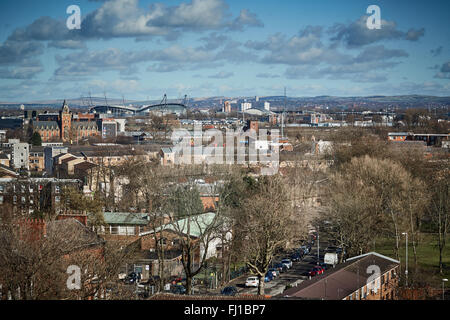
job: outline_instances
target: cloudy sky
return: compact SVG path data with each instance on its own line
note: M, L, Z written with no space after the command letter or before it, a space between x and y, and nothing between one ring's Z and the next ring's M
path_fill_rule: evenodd
M102 96L104 92L110 97L138 100L147 99L160 99L166 92L170 98L217 96L249 96L282 95L285 86L289 96L307 96L326 95L349 96L414 94L450 95L450 1L378 0L173 0L166 1L150 0L55 0L51 1L21 0L1 0L0 5L0 101L12 101L23 102L35 100L74 98L87 95ZM367 7L374 4L381 8L381 30L367 29ZM81 10L81 29L69 30L65 23L70 15L65 12L70 5L78 5Z

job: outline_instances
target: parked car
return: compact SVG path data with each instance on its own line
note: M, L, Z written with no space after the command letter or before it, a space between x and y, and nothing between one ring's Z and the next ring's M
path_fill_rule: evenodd
M301 257L299 253L298 252L293 254L290 257L290 258L293 262L297 262L301 260Z
M330 265L324 262L321 262L317 265L321 267L322 267L322 268L324 271L328 269Z
M265 282L269 282L273 280L274 277L273 276L272 272L270 272L268 271L265 275Z
M186 292L186 290L184 286L182 285L176 284L171 287L171 292L175 294L185 294Z
M221 292L222 295L229 296L235 296L237 293L238 292L236 287L234 286L228 286L224 288L223 288Z
M304 245L299 248L302 250L304 250L302 251L306 254L304 255L309 254L311 247L307 246L308 245Z
M132 272L128 274L124 280L125 283L129 284L133 284L137 282L138 280L138 275L134 272Z
M314 276L323 274L324 271L322 267L318 266L317 266L313 268L309 273L310 276Z
M278 269L280 273L282 273L286 272L288 268L287 267L287 266L281 263L278 263L273 266Z
M259 282L258 277L254 276L251 276L247 278L245 284L246 287L258 287Z
M291 268L292 266L292 261L290 259L286 258L282 260L281 263L285 265L286 265L287 268Z
M278 269L276 268L271 268L267 271L272 272L273 276L274 277L278 277L280 273Z

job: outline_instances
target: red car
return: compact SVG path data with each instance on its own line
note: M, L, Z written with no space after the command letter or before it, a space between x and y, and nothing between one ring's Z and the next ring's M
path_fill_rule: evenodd
M313 268L309 273L310 276L314 276L318 275L323 274L324 270L322 267L318 266L317 266Z

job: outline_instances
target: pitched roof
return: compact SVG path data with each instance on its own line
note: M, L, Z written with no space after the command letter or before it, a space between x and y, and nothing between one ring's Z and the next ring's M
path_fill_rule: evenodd
M190 236L197 237L201 236L207 228L211 227L214 221L216 215L215 211L206 213L179 220L175 222L166 224L161 228L159 227L151 231L144 232L139 234L141 236L147 235L161 230L168 230L176 232L180 232L187 235L189 231Z
M48 129L46 128L53 129L59 129L59 126L57 122L55 121L34 121L33 123L33 127L37 129Z
M298 286L287 290L280 295L284 297L294 297L306 299L341 300L343 299L368 283L368 279L373 275L373 270L370 266L377 266L380 270L381 275L387 272L393 268L399 265L399 261L393 259L374 252L371 252L366 254L347 259L345 263L339 265L334 269L325 271L325 273L303 282Z
M105 223L109 224L126 225L140 225L144 226L148 224L147 215L146 213L140 213L118 212L104 212L103 214Z

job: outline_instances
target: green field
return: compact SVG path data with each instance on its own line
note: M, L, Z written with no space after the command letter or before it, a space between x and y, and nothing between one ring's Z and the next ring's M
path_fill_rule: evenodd
M442 283L442 278L450 278L450 236L447 237L447 244L443 253L444 275L439 274L439 252L437 244L437 235L431 234L421 234L421 241L417 247L417 257L418 269L416 274L414 274L415 270L413 250L411 241L409 241L408 248L408 266L410 279L419 278L428 283L434 287L439 287ZM395 258L394 248L395 240L383 238L375 240L375 246L373 251L390 257ZM400 250L399 254L402 267L402 272L404 272L406 250L405 245L405 238L403 235L400 242Z

